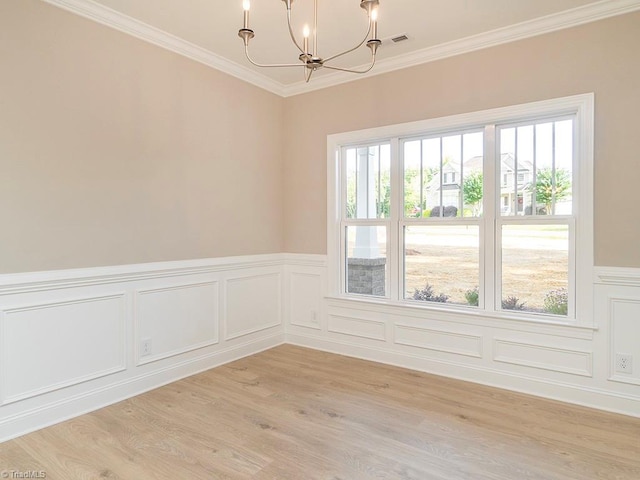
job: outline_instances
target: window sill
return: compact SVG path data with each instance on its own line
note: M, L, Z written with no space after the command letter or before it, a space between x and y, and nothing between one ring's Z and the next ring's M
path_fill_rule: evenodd
M329 296L325 298L329 307L351 309L371 312L384 313L394 316L402 316L435 321L444 321L454 323L534 333L548 334L572 338L591 340L599 328L595 325L587 325L544 318L540 319L525 315L520 315L511 313L475 311L470 307L439 307L435 305L426 305L367 297Z

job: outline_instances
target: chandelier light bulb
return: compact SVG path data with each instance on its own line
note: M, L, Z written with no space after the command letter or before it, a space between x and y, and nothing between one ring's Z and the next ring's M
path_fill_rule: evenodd
M309 26L305 24L303 30L303 49L305 54L307 54L309 50L308 47L310 31Z
M249 16L250 4L250 0L243 0L244 20L244 24L243 28L245 29L249 29Z
M376 8L374 9L373 9L371 13L372 27L372 39L377 39L378 32L377 29L378 9Z

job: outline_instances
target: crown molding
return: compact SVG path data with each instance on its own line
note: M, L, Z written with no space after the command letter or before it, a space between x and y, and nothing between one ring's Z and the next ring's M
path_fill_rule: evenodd
M315 77L313 83L298 82L291 84L283 84L253 70L226 59L212 52L166 32L90 0L41 0L53 5L171 51L238 78L282 97L288 97L334 86L446 58L573 27L607 18L640 10L640 0L604 0L591 4L438 45L377 62L375 69L366 74L356 75L340 72Z
M226 59L210 51L164 31L121 13L91 0L42 0L42 1L122 32L188 58L252 84L280 96L286 96L286 86L248 68Z
M640 10L640 0L602 0L596 3L497 29L419 50L377 62L373 70L366 74L358 75L343 73L333 73L314 78L310 83L299 82L286 86L285 96L292 96L326 88L398 70L504 44L553 32Z

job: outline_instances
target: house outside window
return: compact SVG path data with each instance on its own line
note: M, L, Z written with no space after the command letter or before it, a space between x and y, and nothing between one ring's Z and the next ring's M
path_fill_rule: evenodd
M593 267L592 175L593 95L579 96L371 130L329 136L329 255L331 292L333 296L398 304L420 308L442 308L468 315L480 314L508 318L581 323L590 323L589 310L581 306L590 300L590 272Z

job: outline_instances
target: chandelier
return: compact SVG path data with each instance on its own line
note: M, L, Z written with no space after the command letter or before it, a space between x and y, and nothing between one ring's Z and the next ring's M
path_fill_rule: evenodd
M318 33L317 29L318 9L318 0L314 0L313 31L311 32L308 25L303 26L302 46L294 35L291 24L291 6L294 0L281 0L286 4L288 29L291 40L300 52L298 59L300 63L264 64L254 61L249 54L249 42L255 35L254 31L249 27L249 20L250 0L243 0L244 18L244 24L237 34L242 38L246 57L251 64L260 67L303 67L305 81L309 83L312 73L321 68L359 74L364 74L371 70L375 63L377 50L382 42L377 37L377 8L380 0L360 0L360 6L366 11L368 18L368 30L363 40L355 46L344 51L325 58L318 56ZM362 70L351 69L328 65L332 61L356 50L365 44L371 51L371 58L370 65ZM312 33L312 50L309 49L310 35Z

